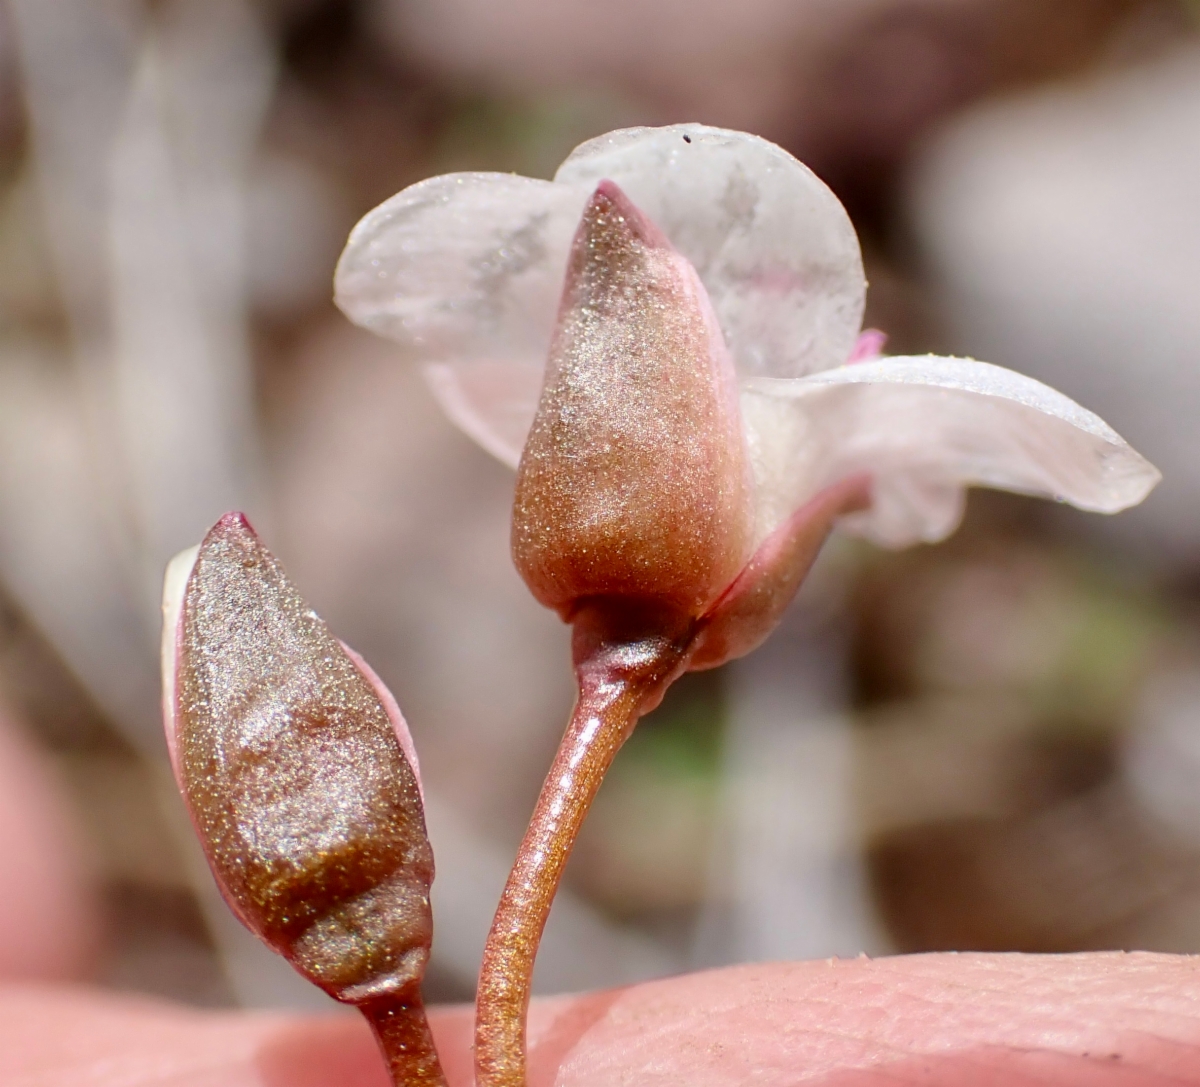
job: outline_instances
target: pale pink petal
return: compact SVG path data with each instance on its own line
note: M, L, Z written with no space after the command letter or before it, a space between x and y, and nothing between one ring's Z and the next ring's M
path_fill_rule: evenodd
M605 177L618 183L696 268L710 296L740 376L796 377L843 363L852 350L861 325L866 288L857 236L840 202L816 175L784 150L758 136L695 124L613 131L579 146L560 167L555 181L593 186Z
M464 173L435 177L409 187L368 213L352 231L335 276L335 301L352 321L403 345L409 360L432 365L433 389L452 419L493 454L513 465L533 417L565 273L568 250L590 190L506 174Z
M853 363L871 360L881 356L888 339L887 335L878 329L867 329L861 332L849 357L845 362Z
M894 547L945 538L959 523L966 486L980 485L1057 499L1088 511L1113 513L1139 503L1159 481L1160 473L1099 418L1042 383L1003 368L971 360L926 356L885 358L848 365L793 381L756 380L743 387L742 407L759 488L759 538L763 538L796 509L832 482L864 471L873 477L873 500L869 510L842 519L844 529Z
M433 177L409 187L368 213L352 231L335 274L335 301L354 322L411 348L419 361L526 361L541 367L548 348L571 240L590 190L506 174L462 173Z
M516 468L535 415L544 379L545 360L536 366L521 362L470 361L428 364L424 369L426 379L437 401L449 419L486 451L511 468Z
M504 174L464 173L432 178L410 187L370 212L353 230L335 276L335 300L351 320L405 345L412 360L428 364L436 396L454 420L494 455L512 464L531 424L574 230L588 196L605 177L618 182L696 268L709 295L740 375L793 377L843 363L853 348L863 312L865 284L857 238L840 202L812 172L781 149L758 137L694 124L618 131L581 145L564 163L554 183Z

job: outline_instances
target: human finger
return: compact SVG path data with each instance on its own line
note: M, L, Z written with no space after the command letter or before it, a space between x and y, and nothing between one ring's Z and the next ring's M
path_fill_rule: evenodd
M94 956L99 925L95 899L83 868L80 848L65 801L46 763L19 732L7 715L0 709L0 979L59 980L84 976Z
M982 1087L1161 1087L1200 1084L1200 961L1184 956L1106 953L1063 956L935 955L741 966L591 994L536 1001L530 1015L529 1087L613 1087L624 1084L702 1087L794 1087L799 1083L830 1087L961 1087L965 1082ZM355 1019L195 1011L155 1002L74 989L22 986L0 992L0 1082L18 1087L380 1087L388 1082L368 1030ZM434 1009L430 1018L452 1087L469 1087L471 1080L471 1009Z

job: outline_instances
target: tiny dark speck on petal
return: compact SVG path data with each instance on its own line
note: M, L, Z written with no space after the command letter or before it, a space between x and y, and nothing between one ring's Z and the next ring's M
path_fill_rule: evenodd
M684 133L683 138L684 142L691 144L692 141L690 136Z

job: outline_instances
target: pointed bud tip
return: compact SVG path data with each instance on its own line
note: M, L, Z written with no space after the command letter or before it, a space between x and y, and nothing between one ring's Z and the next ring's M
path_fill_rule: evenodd
M584 209L579 237L586 238L600 226L623 226L625 234L651 248L674 249L659 227L637 206L617 183L609 179L603 179L598 184Z
M520 573L539 601L568 617L585 597L616 596L667 603L699 616L748 560L753 526L753 486L741 420L736 373L700 275L659 229L610 179L596 186L575 237L541 397L518 469L513 522L513 556Z
M297 590L243 514L231 511L210 529L200 546L178 555L168 572L163 652L164 718L175 775L219 887L241 922L312 981L343 1002L358 1003L408 992L420 981L431 938L428 892L433 873L415 751L399 706L365 661L339 643Z
M636 207L616 182L609 179L602 179L598 184L589 202L589 206L606 207L610 206L622 212L631 211L636 211Z
M205 541L215 537L239 535L248 535L258 542L259 537L245 514L240 511L229 511L220 517L206 535Z

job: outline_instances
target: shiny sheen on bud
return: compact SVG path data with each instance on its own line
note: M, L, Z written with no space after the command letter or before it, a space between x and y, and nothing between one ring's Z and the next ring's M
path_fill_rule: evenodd
M435 866L424 823L422 793L410 734L394 700L366 663L336 639L300 594L241 514L227 514L211 529L199 547L180 554L168 569L164 597L163 669L165 725L176 776L218 887L246 927L334 999L357 1006L373 1026L397 1084L409 1087L445 1087L423 1008L420 987L433 937L429 893Z
M515 564L537 599L569 619L583 599L617 597L658 602L689 616L700 616L748 560L753 531L753 487L741 424L735 371L704 288L692 266L613 182L603 181L591 197L574 240L540 403L518 468L512 542Z

